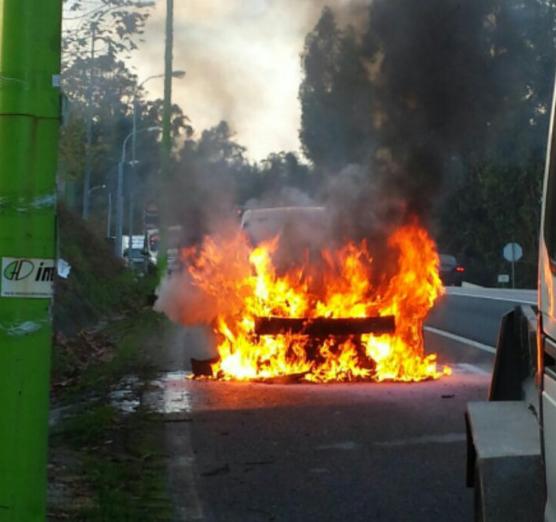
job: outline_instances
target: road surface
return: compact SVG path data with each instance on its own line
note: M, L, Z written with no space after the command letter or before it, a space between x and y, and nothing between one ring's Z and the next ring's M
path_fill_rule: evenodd
M506 294L510 302L495 294L461 290L461 294L449 291L431 317L425 336L428 351L438 352L441 361L454 367L454 375L436 382L405 384L270 385L188 381L180 374L168 380L168 400L183 412L166 423L166 446L171 455L170 484L176 505L176 521L202 520L213 522L311 521L455 522L472 520L472 491L465 488L465 439L463 415L467 401L485 399L494 355L486 348L494 346L499 317L517 302L526 300L523 294ZM170 369L183 369L184 359L207 342L198 330L181 331L178 345L188 346L188 354L175 350Z
M466 338L493 347L496 343L501 316L516 305L523 304L531 306L536 306L536 290L522 290L475 288L457 288L451 287L446 289L446 294L441 297L437 305L430 315L427 321L428 326Z

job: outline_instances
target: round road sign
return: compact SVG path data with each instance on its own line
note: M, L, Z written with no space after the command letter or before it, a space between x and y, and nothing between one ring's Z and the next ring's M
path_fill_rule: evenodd
M517 243L509 243L504 246L503 251L503 256L507 261L511 262L515 262L521 259L523 255L523 251L521 246Z

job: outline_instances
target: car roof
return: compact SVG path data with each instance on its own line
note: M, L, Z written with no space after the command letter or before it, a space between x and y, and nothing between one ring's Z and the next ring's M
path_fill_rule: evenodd
M243 213L241 221L241 228L244 229L252 241L256 243L273 237L282 231L282 229L290 223L298 227L304 225L324 228L326 222L327 212L326 208L321 206L306 206L304 207L276 207L270 208L248 209Z
M446 254L439 254L440 259L441 263L446 263L457 264L457 261L455 256Z

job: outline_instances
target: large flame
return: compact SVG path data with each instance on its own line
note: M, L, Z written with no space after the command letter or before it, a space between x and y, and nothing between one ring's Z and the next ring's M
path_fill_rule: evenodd
M225 238L206 237L200 248L183 250L182 258L195 287L215 311L216 317L212 323L218 342L219 361L212 366L213 374L218 379L251 380L294 375L300 379L313 382L368 380L383 381L418 381L437 378L450 373L450 368L438 366L435 354L425 355L422 328L424 319L443 289L438 273L439 260L435 245L425 229L415 223L399 227L389 238L387 248L394 261L388 277L377 273L372 253L365 242L347 244L341 248L323 250L317 257L307 252L304 261L279 273L273 261L279 238L251 247L242 231ZM318 341L299 334L285 333L273 336L255 334L256 317L311 318L356 318L395 315L396 327L393 334L355 336L340 338L329 337ZM187 324L193 323L189 309L182 312L182 321Z

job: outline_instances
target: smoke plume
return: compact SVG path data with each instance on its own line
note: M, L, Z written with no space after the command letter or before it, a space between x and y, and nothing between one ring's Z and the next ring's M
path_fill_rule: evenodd
M427 220L439 199L444 182L452 175L459 158L485 155L485 142L493 119L500 109L500 83L495 71L499 40L497 18L499 8L496 2L481 0L427 0L419 3L409 0L375 0L371 8L368 27L363 37L363 58L373 65L372 83L375 129L377 144L370 168L379 185L383 197L394 195L403 201L407 212ZM512 38L512 28L505 28L504 38Z
M304 62L320 66L306 72L305 84L300 91L302 110L314 112L302 119L303 128L301 134L307 156L315 166L314 176L321 181L318 191L308 196L290 189L274 190L248 202L248 207L315 204L325 206L331 218L323 240L330 246L350 240L366 240L386 273L393 260L387 249L386 239L394 228L415 218L428 225L445 183L464 158L484 156L484 144L492 133L492 123L503 106L496 57L503 54L497 46L499 5L495 1L475 0L381 0L353 2L332 1L336 25L345 38L331 48L337 55L335 62L327 56L307 61L307 53L319 49L319 39L327 36L313 33L310 50L305 49ZM208 213L197 214L196 221L185 218L187 228L208 233L234 226L233 189L224 176L213 173L198 180L199 186L190 193L204 204ZM292 260L301 255L298 229L292 241L286 229L281 238L276 258ZM290 15L300 10L307 21L314 18L325 2L291 2L280 3L288 6ZM174 295L178 287L169 285L159 301L159 309L169 310L182 298ZM203 303L190 315L216 307L215 303ZM189 303L179 302L178 310L189 309ZM353 88L349 74L358 81ZM330 142L319 142L320 136Z

